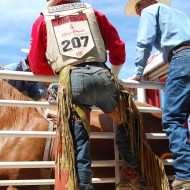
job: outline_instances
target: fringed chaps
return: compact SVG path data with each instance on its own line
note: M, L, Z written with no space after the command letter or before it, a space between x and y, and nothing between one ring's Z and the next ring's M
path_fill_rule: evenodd
M57 122L56 141L57 147L55 164L55 190L79 190L76 170L75 165L75 155L73 141L69 126L69 121L71 114L71 108L72 104L71 97L70 72L71 72L70 66L66 66L60 73L59 76L58 99L58 107ZM75 109L76 111L79 115L85 127L89 134L90 129L89 124L85 116L85 112L84 112L83 108L75 105Z
M131 97L128 91L125 90L122 85L119 84L115 78L115 83L118 90L119 96L119 104L117 109L120 113L120 119L123 123L127 123L129 127L129 131L131 138L131 147L133 154L137 153L139 160L141 173L142 177L150 190L169 190L169 184L162 161L158 156L154 154L145 140L143 140L143 135L142 116L138 110ZM69 128L69 120L71 112L71 107L72 103L71 98L71 94L70 75L71 69L69 65L60 72L59 77L58 100L58 113L57 117L58 121L57 126L56 140L57 146L56 158L55 173L55 190L79 190L76 171L75 164L75 155L72 137ZM89 134L90 130L89 124L86 118L83 108L76 106L76 110L80 117ZM137 143L134 137L134 134L139 134ZM126 116L126 110L128 110L128 116ZM136 125L139 127L134 127Z
M140 171L143 179L150 190L170 190L169 183L165 170L164 165L162 161L157 155L153 153L150 147L145 139L143 139L143 133L142 116L133 101L128 91L123 88L123 86L118 83L116 79L115 78L115 83L117 87L119 95L119 104L118 108L119 110L122 123L126 123L129 127L129 131L131 140L131 148L134 155L136 153L139 159L140 167ZM138 137L138 141L134 138L135 134L139 134ZM129 115L127 117L125 113L125 111L128 110Z

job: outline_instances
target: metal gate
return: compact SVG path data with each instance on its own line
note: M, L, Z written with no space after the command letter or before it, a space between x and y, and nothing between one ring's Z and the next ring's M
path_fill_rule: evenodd
M58 82L58 76L45 76L35 75L32 73L28 72L10 71L0 70L0 78L4 79L23 80L31 81L52 82ZM115 167L115 178L93 178L93 183L114 183L118 181L119 177L119 167L120 163L119 158L117 147L114 146L115 156L115 160L97 161L93 159L92 167ZM55 138L55 132L46 131L0 131L0 137L23 137L44 138ZM54 161L39 161L37 162L0 162L0 168L54 168ZM51 108L55 106L50 104L47 102L25 101L7 100L0 100L0 106L25 107L34 107ZM52 185L55 183L54 179L41 179L37 180L0 180L0 186L6 186L13 185L17 186L30 185ZM134 81L120 80L120 82L124 87L131 88L159 89L164 89L165 85L164 83L154 82L145 82L141 81L141 82ZM90 138L99 139L115 139L115 131L116 127L113 122L113 132L91 132ZM158 108L142 107L138 107L139 111L143 113L160 113L163 111ZM167 139L166 135L162 133L147 133L146 135L148 139ZM172 165L173 163L172 159L163 160L164 165ZM173 180L174 176L168 176L169 180Z

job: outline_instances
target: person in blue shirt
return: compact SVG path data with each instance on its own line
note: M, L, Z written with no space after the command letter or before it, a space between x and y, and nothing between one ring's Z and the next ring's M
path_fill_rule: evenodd
M190 23L189 16L183 12L169 7L169 0L129 0L126 6L125 11L127 15L137 15L141 16L139 26L137 39L135 66L136 65L134 76L128 79L140 81L142 77L144 69L153 47L162 52L164 61L169 63L169 70L165 90L165 100L162 119L163 131L167 134L170 145L170 149L173 154L173 166L175 170L176 177L172 184L172 188L175 190L180 189L190 189L190 152L189 133L188 129L184 126L184 122L187 120L190 113Z
M47 89L46 85L41 85L39 82L35 81L31 81L13 80L5 79L3 80L7 82L11 85L17 89L25 95L26 95L34 100L40 100L41 98L45 98ZM31 72L31 71L28 65L28 58L22 60L18 63L14 63L8 64L0 68L0 70L20 71L27 72Z

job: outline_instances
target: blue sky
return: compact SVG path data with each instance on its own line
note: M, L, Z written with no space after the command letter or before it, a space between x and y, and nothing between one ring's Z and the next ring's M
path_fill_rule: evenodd
M35 20L39 15L46 2L45 0L21 0L17 1L13 0L5 0L1 1L0 34L0 64L7 64L15 62L18 62L26 57L26 54L20 51L23 48L29 48L30 38L31 31L32 25ZM134 69L135 51L136 39L138 27L139 17L133 16L127 16L124 14L124 10L127 0L112 0L106 1L96 0L87 0L86 2L91 4L94 8L105 14L109 20L115 27L119 33L120 37L126 44L126 51L127 55L125 64L120 73L119 78L125 79L132 76ZM190 15L190 0L171 0L171 7L176 8L185 12Z

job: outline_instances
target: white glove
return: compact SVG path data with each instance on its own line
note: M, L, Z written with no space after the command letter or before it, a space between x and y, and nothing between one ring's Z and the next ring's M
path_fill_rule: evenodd
M121 69L124 64L120 64L122 65L116 65L118 66L112 65L111 66L111 70L114 75L118 78L119 73Z

